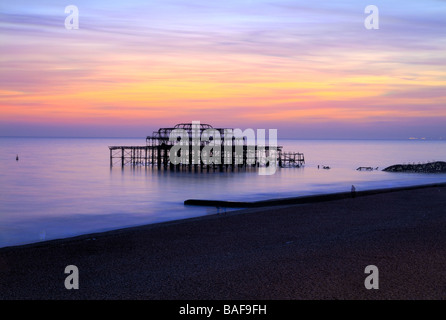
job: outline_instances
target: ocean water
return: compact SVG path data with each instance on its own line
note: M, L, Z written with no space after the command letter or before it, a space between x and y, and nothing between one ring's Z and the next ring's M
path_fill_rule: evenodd
M410 140L399 141L353 140L282 140L278 142L287 151L304 152L306 164L303 168L281 168L274 175L261 176L254 170L235 172L173 172L150 167L110 167L108 145L145 145L145 139L90 138L0 138L0 247L30 243L140 225L212 214L225 209L208 207L185 206L184 201L188 199L257 200L349 191L352 184L359 190L405 186L442 182L446 182L446 174L387 173L380 170L396 163L413 163L446 160L446 141ZM379 167L378 171L356 171L359 166ZM323 165L331 166L330 170L321 169ZM19 161L15 159L18 153Z

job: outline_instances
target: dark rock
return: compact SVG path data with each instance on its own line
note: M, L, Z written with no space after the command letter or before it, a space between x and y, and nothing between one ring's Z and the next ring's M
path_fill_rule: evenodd
M393 165L384 169L383 170L383 171L390 172L399 172L422 173L446 173L446 162L442 161L436 161L438 162L433 162L421 164L399 164Z

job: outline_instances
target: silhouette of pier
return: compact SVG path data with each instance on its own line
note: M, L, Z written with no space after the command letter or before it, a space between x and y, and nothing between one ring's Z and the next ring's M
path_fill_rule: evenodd
M257 167L275 165L281 167L300 167L304 165L305 161L303 153L293 152L284 152L282 146L272 146L264 144L257 145L249 135L234 135L234 129L228 128L215 128L207 124L182 123L169 128L161 128L146 138L146 146L109 146L110 154L110 166L155 166L159 168L169 168L173 170L187 169L216 170L220 171L237 168ZM171 150L174 145L176 149L173 154L184 160L179 163L171 160Z

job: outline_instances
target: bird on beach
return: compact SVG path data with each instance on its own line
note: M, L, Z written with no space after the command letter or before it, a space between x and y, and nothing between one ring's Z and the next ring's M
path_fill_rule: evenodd
M20 160L19 159L19 156L17 154L16 156L16 161Z

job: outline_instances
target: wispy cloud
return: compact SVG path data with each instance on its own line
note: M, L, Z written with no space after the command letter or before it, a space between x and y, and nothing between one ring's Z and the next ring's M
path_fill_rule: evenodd
M446 84L446 19L446 1L374 1L380 10L380 30L364 29L364 9L369 3L365 1L230 0L226 1L182 0L150 1L74 1L80 12L80 30L66 30L63 23L67 15L60 1L40 1L18 0L10 3L2 2L0 13L0 29L2 45L0 49L0 105L2 118L17 122L23 114L53 121L82 123L83 119L106 119L111 123L125 117L128 122L157 121L175 113L186 118L202 115L230 123L236 118L245 120L249 126L269 120L286 127L289 122L307 120L317 126L317 120L373 122L377 119L414 118L422 115L417 110L436 112L439 117L446 117L441 108L445 102L442 90Z

